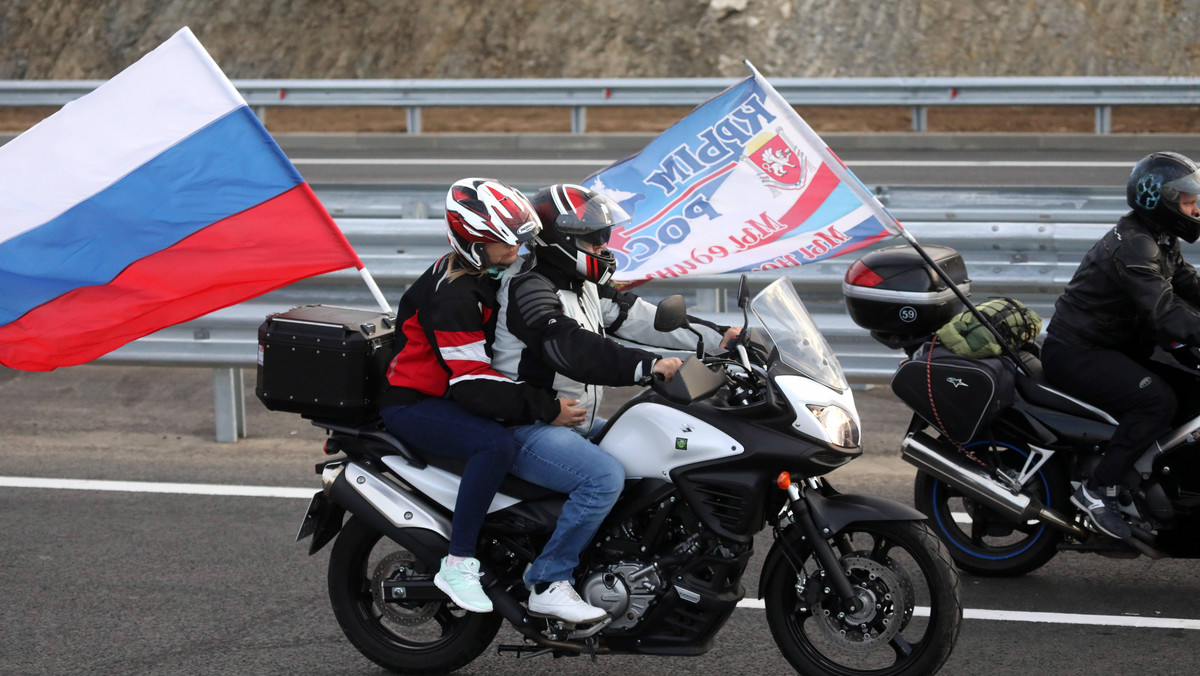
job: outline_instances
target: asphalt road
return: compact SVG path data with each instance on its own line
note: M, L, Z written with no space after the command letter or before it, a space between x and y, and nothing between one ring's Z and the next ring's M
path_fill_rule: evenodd
M308 497L319 486L312 465L322 459L320 434L295 415L268 412L256 402L247 374L248 438L230 445L213 442L212 374L208 369L85 366L44 373L0 372L0 674L378 674L341 635L324 594L328 550L311 557L293 539ZM954 675L1189 674L1200 672L1200 584L1197 561L1113 560L1065 552L1031 575L1006 581L963 576L965 617L957 648L941 673ZM957 137L910 135L826 138L865 183L948 185L1122 185L1132 162L1153 149L1172 148L1198 156L1198 137ZM302 136L279 139L308 181L446 184L463 176L486 173L523 185L577 179L641 147L648 137L521 137L429 138ZM596 664L580 658L519 660L489 651L461 674L603 674L628 671L656 674L783 674L791 671L772 643L760 608L737 610L710 653L698 658L603 657ZM911 505L912 468L899 460L897 448L908 415L885 388L858 392L866 455L829 477L843 491L879 494ZM755 580L765 547L759 546L747 583ZM517 642L508 629L498 642Z
M44 374L0 370L0 543L0 674L379 674L342 636L324 595L328 549L310 558L293 539L309 494L319 486L312 465L322 459L320 434L295 415L268 412L252 397L253 377L247 376L249 438L230 445L212 442L211 376L207 369L81 366ZM1195 561L1116 560L1064 552L1042 569L1019 579L997 580L963 576L965 618L957 647L941 673L954 675L1187 674L1200 672L1200 579ZM482 675L650 673L755 675L792 673L770 639L762 609L740 608L719 636L714 650L698 658L601 657L596 664L583 658L518 660L491 650L460 673ZM877 388L856 394L864 425L865 456L829 476L840 490L878 494L909 504L913 472L895 450L908 416L887 389ZM269 497L215 496L215 486L278 487ZM766 548L761 540L746 583L751 589ZM504 630L497 642L517 643L514 631ZM77 480L138 482L129 484L81 483ZM1145 620L1163 625L1154 629L1133 626Z

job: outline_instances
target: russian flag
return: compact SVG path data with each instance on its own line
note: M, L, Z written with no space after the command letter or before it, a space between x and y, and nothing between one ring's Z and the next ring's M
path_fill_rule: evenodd
M44 370L84 363L154 331L257 296L303 278L350 267L363 268L357 256L313 192L188 28L183 29L123 72L1 147L0 155L0 363L21 370Z

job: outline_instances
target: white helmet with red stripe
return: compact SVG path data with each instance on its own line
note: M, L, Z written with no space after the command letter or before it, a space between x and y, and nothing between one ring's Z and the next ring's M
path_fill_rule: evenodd
M542 231L533 241L531 245L539 260L546 260L569 274L600 284L607 282L615 271L615 256L604 246L608 241L613 227L627 225L631 219L621 207L604 195L579 185L569 184L555 184L541 190L530 200L542 224ZM588 245L587 249L580 247L580 242Z
M533 238L542 227L529 200L518 190L498 180L487 178L465 178L454 183L448 191L446 203L446 222L450 244L465 263L478 270L486 267L484 248L487 242L498 242L516 246Z

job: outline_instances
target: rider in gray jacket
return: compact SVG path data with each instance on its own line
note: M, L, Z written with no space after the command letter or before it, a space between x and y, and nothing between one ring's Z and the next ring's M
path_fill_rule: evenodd
M537 423L510 428L521 447L510 471L522 479L568 494L553 535L524 576L530 590L529 611L579 622L590 622L604 617L604 611L584 602L573 589L573 574L582 551L618 499L624 480L624 467L590 440L604 425L597 415L603 385L621 386L644 383L655 373L670 381L682 360L620 344L607 336L614 335L631 340L695 351L698 339L688 331L661 333L653 329L654 308L630 293L619 291L608 283L616 264L612 253L604 247L611 229L629 219L613 201L578 185L556 185L542 190L531 200L543 225L542 238L530 241L534 254L517 274L506 274L501 283L492 365L498 372L534 387L553 390L553 396L587 411L582 424L573 429ZM724 330L711 328L704 344L717 345Z
M617 290L609 281L615 269L615 256L604 247L611 228L629 220L619 206L600 194L576 185L556 185L542 190L531 199L544 227L531 244L534 254L501 280L493 367L510 378L555 391L558 398L579 400L578 406L589 411L584 427L590 429L595 420L603 386L644 385L660 355L613 341L609 336L645 346L691 351L697 348L697 336L686 328L667 333L657 331L653 325L656 308L631 292ZM691 316L690 323L702 334L705 346L716 347L729 329Z

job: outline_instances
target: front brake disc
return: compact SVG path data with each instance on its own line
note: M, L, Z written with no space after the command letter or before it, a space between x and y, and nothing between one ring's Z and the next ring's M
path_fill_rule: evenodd
M911 585L892 568L865 557L848 557L840 560L855 593L857 610L852 613L842 612L840 600L834 595L828 595L814 614L814 619L822 634L842 650L857 653L868 653L889 642L903 627L911 616L913 605Z

